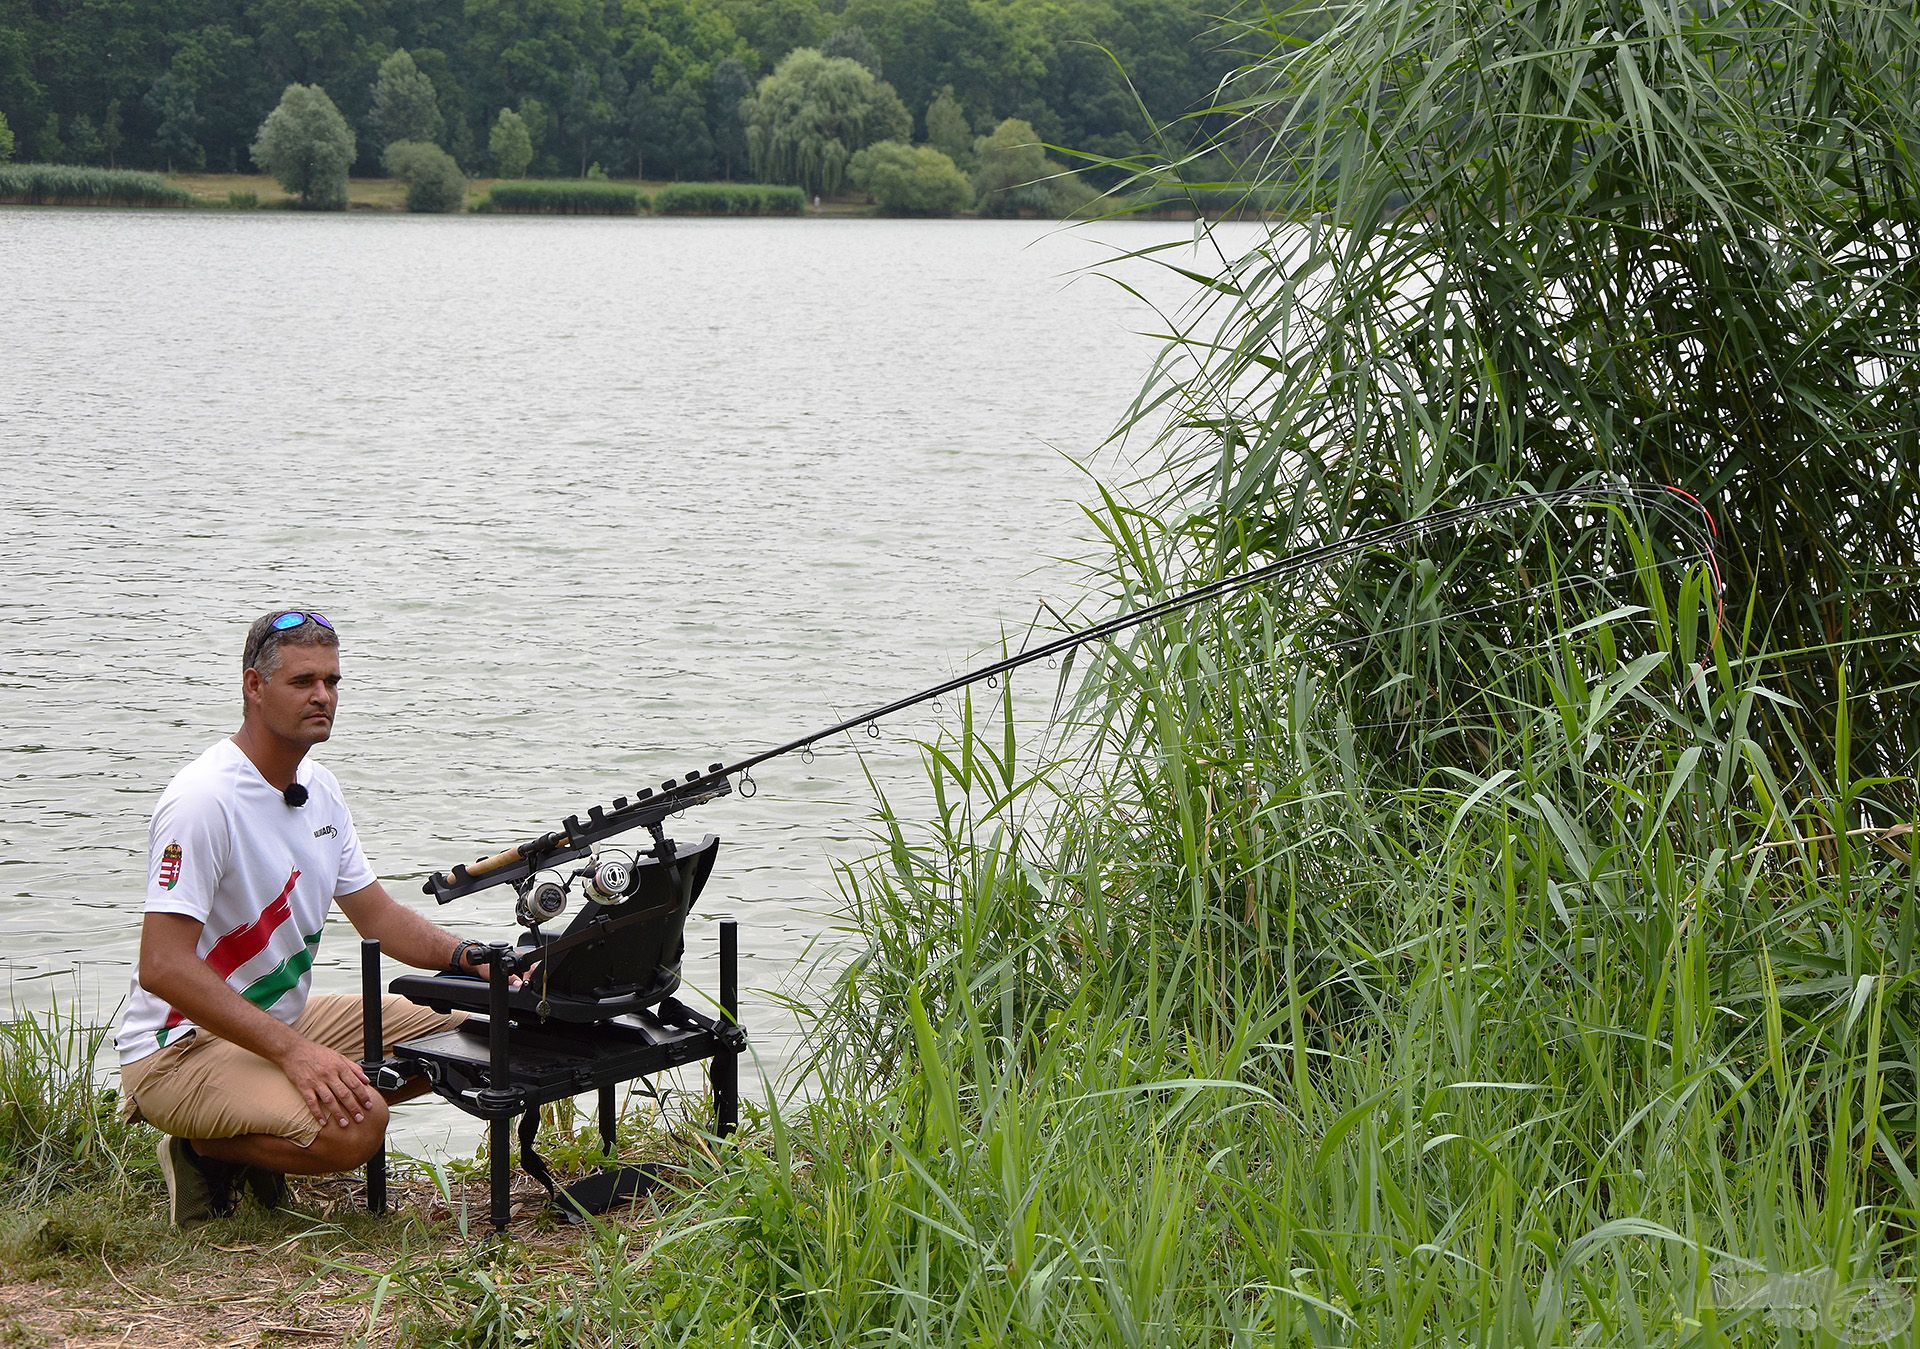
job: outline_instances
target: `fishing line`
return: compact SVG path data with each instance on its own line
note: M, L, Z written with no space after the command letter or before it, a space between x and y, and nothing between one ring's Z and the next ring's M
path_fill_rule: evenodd
M1561 505L1631 502L1662 516L1683 540L1697 547L1710 568L1716 604L1713 637L1717 639L1724 611L1723 582L1716 554L1717 526L1699 499L1676 488L1634 483L1605 483L1587 486L1515 493L1483 502L1433 511L1415 518L1295 551L1277 559L1115 615L857 714L729 764L718 762L641 794L589 809L586 821L571 815L562 828L491 857L430 876L424 888L443 902L490 885L520 880L541 867L586 854L595 840L644 826L654 834L657 847L670 848L660 824L673 813L732 792L738 778L743 796L756 790L751 769L787 754L810 749L820 741L863 727L870 738L878 738L880 722L898 712L979 682L991 681L1038 660L1072 655L1079 647L1106 640L1170 614L1283 578L1305 574L1329 564L1527 507L1548 511ZM1690 518L1676 502L1688 502L1706 522L1705 537Z
M1270 660L1253 659L1239 663L1215 664L1199 674L1180 678L1181 687L1204 681L1210 673L1228 675L1249 672L1275 672L1282 661L1318 655L1498 609L1566 596L1585 586L1598 586L1609 581L1640 576L1646 568L1635 564L1600 573L1579 573L1554 583L1493 600L1350 636L1309 644L1300 648L1279 652ZM1044 756L1055 728L1059 726L1062 694L1058 693L1044 728L1039 752ZM1505 648L1512 655L1546 650L1562 636L1557 634L1527 644ZM1648 564L1655 572L1668 567L1693 565L1682 558ZM1620 616L1624 621L1637 617L1655 626L1645 606L1634 605L1635 614ZM1395 722L1369 723L1354 729L1393 725L1411 726L1425 723L1406 719ZM1473 692L1486 693L1489 686L1476 686ZM1434 724L1448 719L1444 715L1430 719Z
M1530 592L1438 613L1391 627L1370 630L1362 634L1315 643L1282 654L1296 657L1338 650L1440 623L1525 602L1538 596L1565 595L1582 585L1597 585L1603 582L1640 574L1641 568L1635 566L1597 574L1583 574ZM1217 667L1226 672L1252 668L1260 662L1251 661L1235 666ZM1628 606L1644 613L1645 606ZM1532 649L1528 647L1510 648L1516 651ZM1655 563L1656 570L1663 565L1674 565Z
M1214 677L1248 673L1279 673L1279 666L1286 660L1317 656L1447 622L1518 605L1539 604L1611 581L1643 575L1643 571L1693 565L1684 558L1634 564L1599 573L1580 573L1515 594L1342 638L1307 643L1298 649L1276 652L1273 659L1210 664L1203 672L1178 678L1179 688L1201 684ZM1444 714L1429 717L1351 724L1353 730L1408 728L1441 724L1458 719ZM1060 699L1056 696L1053 711L1043 726L1038 755L1047 755L1055 730L1071 731L1059 718ZM1508 654L1519 655L1546 651L1562 638L1558 634L1504 649ZM1655 627L1644 606L1630 606L1637 612L1619 616L1627 622L1637 618ZM1225 748L1229 742L1186 742L1202 748ZM1478 696L1491 692L1492 685L1473 685L1470 690ZM1099 723L1087 722L1082 724L1089 729Z
M1176 687L1203 686L1216 677L1245 674L1269 696L1285 696L1277 678L1287 663L1481 613L1519 605L1540 605L1610 581L1641 577L1645 572L1696 565L1684 557L1629 565L1598 573L1583 572L1507 596L1343 638L1308 644L1301 648L1275 652L1272 657L1211 664L1195 674L1179 676ZM1065 687L1057 689L1050 714L1041 725L1039 745L1032 752L1037 762L1047 763L1057 733L1063 740L1078 730L1092 733L1096 743L1111 740L1116 753L1125 747L1119 738L1123 729L1107 719L1070 722L1060 716ZM1459 732L1498 730L1498 722L1467 722L1450 713L1347 724L1351 732L1381 729L1405 730L1450 724ZM1502 654L1519 657L1547 652L1566 638L1558 631L1526 643L1499 648ZM1658 625L1646 605L1627 605L1616 621L1657 630ZM1245 750L1244 743L1227 740L1182 740L1183 745L1202 751L1220 751L1223 763L1233 749ZM1494 684L1468 684L1465 691L1477 699L1496 692ZM1248 740L1263 739L1256 731ZM1058 767L1069 761L1062 759L1052 765Z

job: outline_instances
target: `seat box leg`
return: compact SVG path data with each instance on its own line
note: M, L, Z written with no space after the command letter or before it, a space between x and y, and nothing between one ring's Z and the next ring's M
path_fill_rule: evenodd
M497 1117L489 1121L489 1164L490 1220L496 1232L504 1232L511 1219L510 1130L511 1120L505 1117Z
M363 1057L361 1066L371 1082L374 1078L385 1058L380 981L380 944L378 940L366 939L361 942L363 986ZM366 1207L371 1214L385 1214L387 1207L387 1180L386 1153L384 1135L366 1164L365 1175Z
M511 1083L510 1054L509 977L506 948L496 946L491 950L489 1001L489 1085L478 1093L478 1103L490 1112L489 1149L490 1218L497 1234L505 1231L511 1218L510 1131L511 1116L519 1098Z
M726 1138L736 1130L738 1119L738 1051L724 1048L712 1057L709 1069L717 1136ZM737 919L725 918L720 921L720 1001L723 1023L737 1026L739 1009L737 978Z

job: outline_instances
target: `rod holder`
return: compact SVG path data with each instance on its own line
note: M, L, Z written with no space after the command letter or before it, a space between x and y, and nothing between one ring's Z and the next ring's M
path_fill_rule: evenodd
M495 1111L489 1121L490 1220L496 1232L504 1232L510 1221L510 1118L507 1112L517 1100L511 1085L510 1049L509 966L508 949L497 945L489 949L489 1059L488 1086L477 1095L481 1105Z
M709 1069L716 1121L716 1136L724 1138L735 1132L738 1124L738 1049L721 1049L712 1056ZM736 918L729 917L719 920L720 989L719 1000L724 1027L739 1026L739 1003L737 969L738 943L738 924Z
M370 1083L376 1081L385 1059L379 940L363 939L361 943L363 1020L363 1055L361 1066ZM369 1213L384 1214L387 1208L387 1178L386 1155L383 1135L366 1164L366 1202Z

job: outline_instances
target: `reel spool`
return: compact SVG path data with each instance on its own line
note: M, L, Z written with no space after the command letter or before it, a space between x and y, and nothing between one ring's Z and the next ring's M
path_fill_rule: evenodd
M516 906L516 918L522 927L535 928L559 916L566 909L568 900L568 882L557 872L535 873L522 887Z
M635 868L631 858L612 852L596 857L593 867L575 873L585 877L584 894L589 901L605 905L618 904L630 894L635 884Z

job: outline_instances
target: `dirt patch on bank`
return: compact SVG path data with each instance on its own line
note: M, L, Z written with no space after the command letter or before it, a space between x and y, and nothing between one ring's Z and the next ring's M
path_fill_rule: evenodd
M491 1241L484 1182L457 1185L449 1198L426 1179L395 1179L390 1185L390 1212L378 1218L365 1214L363 1194L356 1177L294 1180L291 1210L266 1215L255 1211L176 1234L151 1217L149 1235L114 1249L76 1239L18 1271L0 1263L0 1348L57 1346L177 1349L182 1346L243 1347L395 1342L411 1309L399 1295L384 1299L376 1316L374 1290L380 1272ZM550 1271L580 1259L577 1233L550 1218L545 1192L523 1175L516 1177L512 1237L520 1256ZM658 1215L645 1202L619 1220L636 1231L650 1227Z

